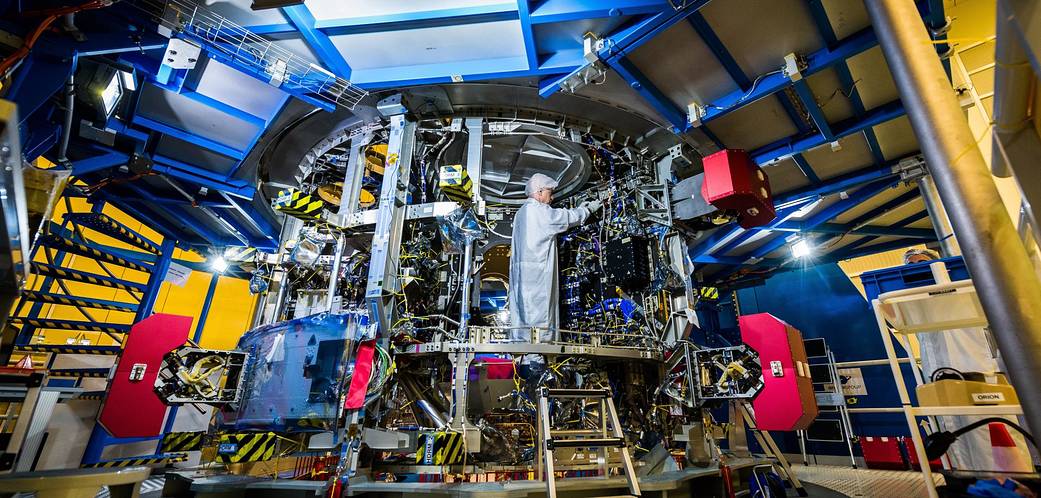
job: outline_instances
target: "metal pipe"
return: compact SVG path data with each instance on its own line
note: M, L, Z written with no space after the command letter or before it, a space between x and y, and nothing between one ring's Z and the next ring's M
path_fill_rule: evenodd
M68 162L67 153L71 136L71 131L73 124L73 118L75 102L75 65L70 74L66 84L64 125L62 131L59 152L57 160L58 164L65 164Z
M473 288L473 249L474 243L472 242L466 244L463 256L462 267L462 276L461 291L462 293L460 311L459 329L458 336L461 338L467 338L467 328L470 317L470 311L471 299Z
M930 176L923 176L917 180L918 187L936 235L942 257L958 256L961 252L950 224L949 218L940 199L934 182Z
M326 307L331 314L334 310L334 304L339 281L339 276L342 266L342 261L346 243L346 235L341 234L337 240L332 263L328 286Z
M1017 234L936 53L914 2L907 0L872 0L865 3L905 107L955 231L965 249L964 257L973 279L977 292L1018 394L1028 423L1036 431L1041 429L1041 390L1037 389L1041 374L1041 309L1035 305L1041 297L1041 282L1037 278L1026 251Z
M999 1L996 30L993 116L992 153L992 169L995 175L1005 177L1015 175L1023 197L1023 205L1036 239L1041 240L1041 181L1041 169L1037 168L1036 161L1041 155L1041 139L1034 128L1031 116L1031 103L1034 93L1035 74L1032 70L1029 54L1022 44L1024 39L1015 25L1017 18L1008 1Z

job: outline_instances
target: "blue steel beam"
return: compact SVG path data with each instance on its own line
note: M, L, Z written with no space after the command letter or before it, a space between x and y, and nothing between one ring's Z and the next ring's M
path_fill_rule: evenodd
M783 90L793 84L792 80L780 70L758 76L758 83L751 91L737 90L711 103L705 104L705 114L700 121L705 124L768 96ZM806 57L807 66L801 71L804 78L838 64L877 45L877 40L872 28L866 28L845 39L834 47L828 47L813 53Z
M73 162L71 175L78 177L99 171L126 164L129 158L127 154L116 152L108 152L95 156L79 160Z
M829 221L885 190L891 187L894 182L890 179L885 179L864 186L843 199L827 207L803 221L804 225L810 229ZM787 242L785 236L779 235L757 248L747 256L751 259L762 259L772 252L784 246Z
M134 124L140 126L168 135L175 137L184 141L210 150L234 159L240 160L244 159L247 154L246 152L216 141L180 129L136 114L130 121Z
M197 234L203 239L214 245L237 245L237 240L233 243L229 243L230 240L213 231L190 215L182 210L174 208L168 208L164 210L177 220L177 222L187 227ZM124 185L139 195L143 200L137 202L144 205L149 206L153 195L149 192L141 187L132 183L128 183ZM163 227L167 227L174 226L168 221L164 223L159 220L154 220L161 222ZM175 228L169 230L172 231L178 230Z
M454 82L452 75L458 75L465 81L478 81L482 80L569 74L576 70L579 66L546 62L534 70L527 69L527 56L482 60L462 61L434 66L427 64L387 68L361 69L354 71L352 83L363 89L372 90L405 86L438 84Z
M303 38L322 64L338 76L345 79L350 79L351 73L351 68L343 56L325 33L317 29L316 21L311 12L304 4L281 8L282 12L297 29Z
M909 216L890 225L890 227L898 229L914 223L928 217L928 211L923 211ZM842 251L851 250L864 245L865 245L881 236L868 236L862 238L847 245L840 249ZM935 231L932 231L933 235L932 239L935 240Z
M858 82L854 81L847 63L843 62L834 66L841 86L848 97L856 115L861 116L867 111L856 87ZM833 47L838 44L838 40L821 0L809 0L811 14L827 47ZM873 129L868 129L863 132L868 145L877 164L886 161Z
M869 225L858 227L851 223L840 224L836 223L825 223L809 229L803 223L790 221L771 228L775 231L829 234L844 234L868 236L897 236L909 238L930 239L935 239L935 232L930 229L907 228L886 226L873 226Z
M440 27L514 20L518 20L518 6L516 2L503 2L494 4L396 13L383 15L321 20L315 22L314 27L325 35L334 36Z
M752 82L747 76L700 12L695 12L687 20L731 78L741 90L747 91L752 87ZM778 99L789 118L796 126L801 134L806 132L808 127L790 100L787 95L778 95Z
M919 193L917 189L912 189L862 214L849 222L850 225L856 227L866 225L872 221L919 198Z
M618 60L625 57L652 38L693 14L709 3L710 0L691 0L682 7L677 9L667 9L645 17L605 37L604 42L604 48L597 53L598 57L612 68ZM539 94L545 99L560 89L562 84L568 77L564 77L548 81L544 84L540 84ZM581 71L587 64L583 64L570 73Z
M531 19L533 24L540 24L577 21L600 18L639 15L655 14L672 9L666 0L617 0L610 2L605 2L601 0L542 0L531 12Z
M538 63L537 49L532 25L530 8L531 4L530 0L517 0L516 6L522 34L526 57L528 64L527 66L529 70L537 69Z
M812 183L816 185L821 183L820 179L806 160L802 154L795 154L791 157L793 161L800 170Z
M774 200L778 213L778 219L770 223L783 223L785 214L808 202L867 184L882 179L896 179L899 175L896 166L900 160L894 160L882 166L872 166L823 181L820 185L814 185L798 189L776 196ZM745 233L736 223L715 230L689 251L692 256L701 256L717 251L721 244L733 241L735 237Z
M812 119L818 130L825 140L829 142L834 140L834 135L829 124L812 91L805 79L801 79L793 83L794 89L800 100Z
M695 11L687 20L698 35L699 35L718 61L738 87L746 92L751 86L752 82L743 71L701 13Z
M686 114L667 97L627 58L622 57L613 60L610 65L620 77L663 117L672 125L674 132L678 132L687 126Z
M831 142L822 135L818 134L802 138L792 137L761 147L750 152L753 159L757 164L765 164L806 151ZM833 126L835 139L842 138L863 131L901 116L906 113L900 101L894 101L871 110L861 117L854 117L837 123Z

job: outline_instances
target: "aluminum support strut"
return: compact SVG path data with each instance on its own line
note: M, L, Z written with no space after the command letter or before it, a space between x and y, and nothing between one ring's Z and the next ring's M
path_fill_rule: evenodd
M397 301L396 295L400 292L400 282L398 276L401 240L406 213L406 188L410 175L417 122L407 119L403 113L390 116L390 136L388 144L387 162L379 202L379 209L375 232L373 238L366 292L366 298L370 311L370 323L375 322L384 338L389 336L391 324L390 320Z
M929 217L934 229L942 257L950 257L960 255L961 253L951 227L950 221L943 204L940 200L935 183L930 176L924 176L917 180L918 189L923 200Z
M865 3L914 130L964 253L964 257L991 328L1020 399L1027 422L1035 432L1041 429L1041 391L1036 388L1041 381L1041 309L1036 304L1041 297L1041 284L1000 197L987 165L978 147L914 2L910 0L872 0Z

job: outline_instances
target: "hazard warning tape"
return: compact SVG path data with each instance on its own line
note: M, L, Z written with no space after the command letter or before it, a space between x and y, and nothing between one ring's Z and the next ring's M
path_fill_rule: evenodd
M108 332L121 334L130 332L131 325L81 322L57 320L37 319L25 317L15 317L10 320L11 323L19 324L17 323L27 324L37 328L70 330Z
M77 271L72 271L64 269L40 264L36 263L32 263L32 274L43 276L48 276L60 279L73 281L114 288L127 291L144 292L144 285L128 282L122 282L108 277L100 278L89 273Z
M303 219L317 219L321 213L325 206L325 202L316 196L307 195L300 191L294 190L282 190L272 203L274 209L291 216Z
M427 434L421 434L418 440L419 450L416 454L416 463L426 465L447 465L461 463L463 455L463 437L461 433L439 432Z
M116 238L120 238L129 243L139 248L155 254L159 253L157 246L153 243L143 238L107 215L99 213L75 213L69 216L70 220L77 224Z
M15 351L26 352L47 353L70 354L118 355L121 350L121 346L87 346L65 345L36 344L38 345L20 345L15 347Z
M273 458L278 437L273 431L263 433L237 433L221 435L218 441L218 447L216 461L224 464L269 460Z
M176 432L163 435L161 443L161 451L165 452L177 452L194 451L202 449L205 432Z
M468 205L472 203L473 191L473 183L467 172L462 165L445 165L440 168L439 185L440 189L451 199L463 205Z
M42 293L33 291L22 292L26 300L53 304L91 308L104 310L121 311L129 311L127 307L116 304L111 304L100 302L74 298L66 296L60 295Z
M710 300L715 300L719 298L719 292L718 288L714 287L703 287L699 289L699 293L702 298Z
M75 399L82 400L100 400L104 398L106 394L106 391L91 391L87 392L81 392Z
M40 243L58 250L86 256L101 261L144 272L150 272L151 268L128 260L73 241L57 235L52 234L48 234L40 237Z
M172 454L144 457L133 457L108 460L90 464L86 464L81 467L87 468L109 468L173 463L186 461L189 456L185 453L174 453Z

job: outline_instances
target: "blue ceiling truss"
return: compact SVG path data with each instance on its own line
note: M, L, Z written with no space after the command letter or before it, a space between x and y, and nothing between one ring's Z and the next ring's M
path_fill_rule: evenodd
M589 66L580 43L547 42L547 32L573 22L613 23L596 57L639 95L674 133L700 133L721 149L727 145L711 130L714 122L764 99L776 99L797 133L749 151L758 164L767 165L790 159L810 185L778 196L778 218L767 226L748 231L729 225L709 234L689 252L697 265L728 264L743 269L771 269L784 263L767 258L793 233L860 236L820 260L872 252L897 243L916 243L934 238L929 230L907 227L924 218L918 213L885 228L863 223L835 223L833 219L901 181L892 160L887 160L873 128L905 115L899 100L867 108L847 60L878 46L871 27L838 39L822 0L805 0L823 47L804 56L805 65L795 80L780 71L747 75L701 11L710 0L687 0L676 6L666 0L517 0L472 7L439 8L407 13L335 19L319 18L304 4L279 9L283 22L247 25L248 31L272 41L295 39L304 42L319 65L330 73L370 90L416 85L523 78L537 79L539 95L549 97L561 89L562 82ZM254 182L241 176L257 142L267 133L290 98L296 98L325 110L335 108L305 84L282 84L271 108L259 113L203 88L197 71L171 69L160 61L167 40L125 10L107 9L90 14L107 17L109 28L87 32L87 42L75 43L65 37L48 37L26 60L8 89L21 110L26 155L30 158L52 151L61 137L56 99L80 57L102 57L133 68L141 87L166 98L205 107L251 131L238 141L154 112L137 98L123 119L111 119L106 127L117 135L117 146L81 145L71 167L74 175L91 185L102 181L136 155L151 160L156 178L120 183L94 193L189 247L249 245L268 250L277 246L279 222L258 205ZM352 67L353 57L337 44L337 37L481 24L515 20L524 44L521 56L375 68ZM688 121L687 102L676 102L632 62L631 55L662 32L682 24L695 32L738 89L701 105L703 114L695 125ZM872 157L862 169L834 178L822 179L803 154L815 148L855 135L863 135ZM176 35L204 46L201 64L224 65L266 86L271 78L254 59L229 52L212 34L186 30ZM837 122L829 122L805 78L832 69L854 115ZM942 0L919 0L923 21L936 33L938 53L949 49L942 39L945 22ZM841 192L849 195L802 220L792 216L818 199ZM170 152L179 144L200 150L223 166L219 167ZM733 255L749 239L766 232L765 243L747 254ZM734 274L732 269L719 273L727 278ZM879 243L879 236L898 239Z

